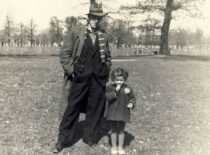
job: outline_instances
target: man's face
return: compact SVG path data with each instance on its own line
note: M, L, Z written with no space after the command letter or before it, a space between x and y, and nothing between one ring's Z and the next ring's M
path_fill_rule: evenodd
M102 19L101 17L90 15L89 18L89 23L92 29L96 29L97 28L99 24Z

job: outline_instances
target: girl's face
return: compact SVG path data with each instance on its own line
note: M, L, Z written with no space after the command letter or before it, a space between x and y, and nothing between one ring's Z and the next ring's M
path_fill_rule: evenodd
M123 77L124 76L117 76L114 81L115 84L117 85L121 85L125 83L125 81Z

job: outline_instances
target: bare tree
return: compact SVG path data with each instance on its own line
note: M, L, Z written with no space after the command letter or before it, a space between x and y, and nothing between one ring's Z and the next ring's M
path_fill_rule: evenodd
M51 40L51 44L54 45L52 44L57 43L59 46L61 41L62 41L63 33L62 34L63 29L61 25L62 21L58 19L58 18L54 16L54 18L53 16L50 20L50 27L49 32Z
M29 37L30 45L32 46L34 43L34 37L36 30L37 26L34 21L35 20L31 19L29 25Z
M65 28L66 26L67 31L70 31L73 27L77 25L78 21L76 17L70 16L71 17L66 17L64 22Z
M126 40L125 40L128 35L127 24L125 21L119 20L115 20L117 21L114 21L112 25L110 27L109 32L110 30L109 34L112 34L109 37L110 42L114 42L112 43L116 44L117 47L119 47L126 43Z
M152 18L151 19L149 15L146 20L143 20L143 25L141 25L142 30L146 32L146 45L153 45L157 43L155 36L155 33L156 31L161 29L160 20L158 19Z
M50 42L50 37L49 30L45 30L41 32L40 35L40 44L45 46L49 44Z
M181 28L179 28L175 30L171 30L169 36L169 40L171 45L176 45L177 48L183 48L184 46L188 46L187 42L188 43L189 42L188 39L189 39L188 37L190 34L190 32L185 29Z
M195 34L195 43L197 50L198 48L201 49L203 40L203 31L201 29L197 28Z
M18 42L19 40L18 44L20 44L21 48L25 42L26 39L28 34L27 26L22 23L20 23L19 26L19 30L20 32L18 38Z
M158 53L163 54L170 55L170 51L168 45L168 38L171 20L173 19L172 13L175 12L181 11L183 13L181 14L186 14L194 17L199 15L199 10L198 5L201 1L202 2L206 0L175 0L177 1L171 0L141 0L134 6L129 7L127 6L123 6L120 8L130 11L131 14L145 13L152 13L157 12L164 15L163 22L161 29L160 48L160 52Z
M12 27L13 22L12 21L10 17L8 16L6 16L6 21L4 27L4 33L8 44L10 45L11 41Z

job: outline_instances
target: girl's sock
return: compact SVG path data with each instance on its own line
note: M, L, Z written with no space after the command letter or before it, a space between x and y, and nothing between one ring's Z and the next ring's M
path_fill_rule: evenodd
M124 133L120 133L119 136L119 148L123 148L124 140L124 136L125 138Z
M111 136L112 147L115 148L117 148L117 134L116 133L112 133Z

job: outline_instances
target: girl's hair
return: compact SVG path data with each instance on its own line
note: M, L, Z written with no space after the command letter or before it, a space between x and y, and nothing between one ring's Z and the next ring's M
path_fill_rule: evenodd
M129 76L127 71L125 69L121 68L117 67L119 68L117 68L113 70L112 71L110 77L112 81L114 81L116 77L121 76L123 77L125 81L127 80L128 76Z

